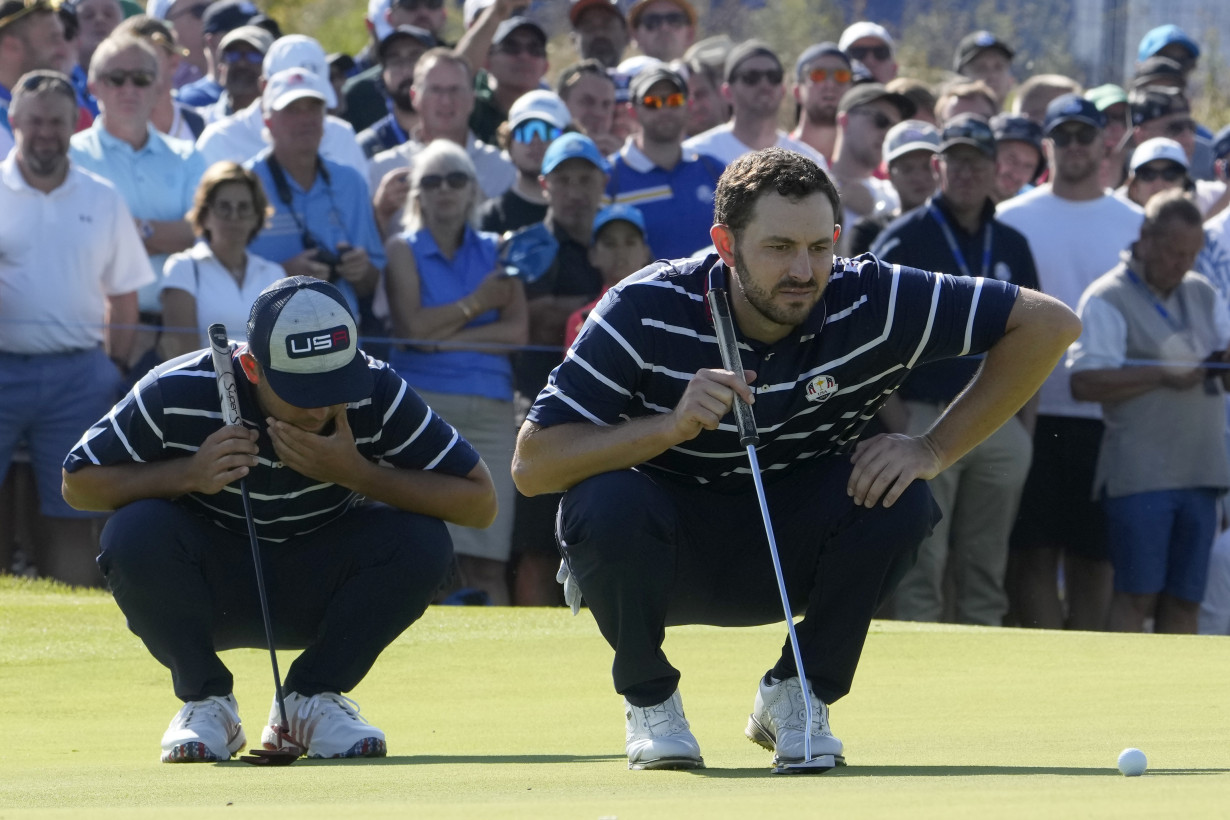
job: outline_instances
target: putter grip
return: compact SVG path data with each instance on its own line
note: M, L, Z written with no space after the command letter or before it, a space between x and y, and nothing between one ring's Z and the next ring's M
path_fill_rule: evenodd
M237 388L231 358L231 347L225 327L222 323L214 323L208 329L213 365L215 369L224 425L236 425L241 423Z
M723 367L742 378L743 368L735 337L733 321L725 290L710 288L707 295ZM741 445L745 447L758 444L759 439L755 421L751 406L740 397L736 396L733 407Z

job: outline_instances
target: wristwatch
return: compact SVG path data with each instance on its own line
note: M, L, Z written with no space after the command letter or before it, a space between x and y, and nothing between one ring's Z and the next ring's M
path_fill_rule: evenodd
M137 219L137 225L142 241L148 241L152 236L154 232L154 228L150 221L145 219Z

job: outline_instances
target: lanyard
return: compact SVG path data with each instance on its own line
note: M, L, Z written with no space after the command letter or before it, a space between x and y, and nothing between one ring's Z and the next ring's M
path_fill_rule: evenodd
M929 212L933 219L938 223L961 274L967 277L973 276L949 226L946 219L940 209L933 202L929 207ZM984 226L983 257L979 276L986 277L991 274L992 240L992 230L991 221L987 220Z
M1130 280L1144 292L1156 311L1174 332L1179 333L1187 330L1185 318L1173 316L1165 307L1153 291L1136 273L1129 265L1125 265L1126 273ZM1180 313L1186 313L1181 291L1178 295Z

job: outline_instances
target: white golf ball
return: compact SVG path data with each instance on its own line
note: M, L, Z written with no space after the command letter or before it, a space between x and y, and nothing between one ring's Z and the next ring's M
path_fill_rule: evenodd
M1118 757L1118 769L1124 776L1133 777L1143 775L1147 768L1147 759L1145 753L1137 748L1125 748Z

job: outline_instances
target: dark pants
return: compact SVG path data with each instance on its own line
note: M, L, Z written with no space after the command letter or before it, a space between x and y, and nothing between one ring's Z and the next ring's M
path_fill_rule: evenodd
M667 625L688 624L742 626L783 622L783 611L754 489L732 496L627 470L593 476L567 492L560 506L560 548L602 632L615 651L613 670L615 688L637 707L654 705L674 693L680 676L661 650ZM796 627L805 671L818 696L829 704L848 693L873 613L913 562L918 546L939 517L925 482L915 481L892 507L856 508L845 491L851 467L848 458L834 458L808 465L767 485L766 492L788 593L794 613L806 615ZM788 638L771 673L779 679L796 675Z
M339 520L306 535L281 543L261 542L261 554L276 646L304 649L285 675L286 690L308 696L327 691L347 692L361 681L382 651L424 612L451 564L451 542L443 521L377 504L353 510ZM176 695L186 701L231 693L233 677L215 652L228 648L267 647L249 539L227 531L170 501L153 499L135 502L118 510L103 529L99 564L131 630L141 638L153 656L171 670Z

